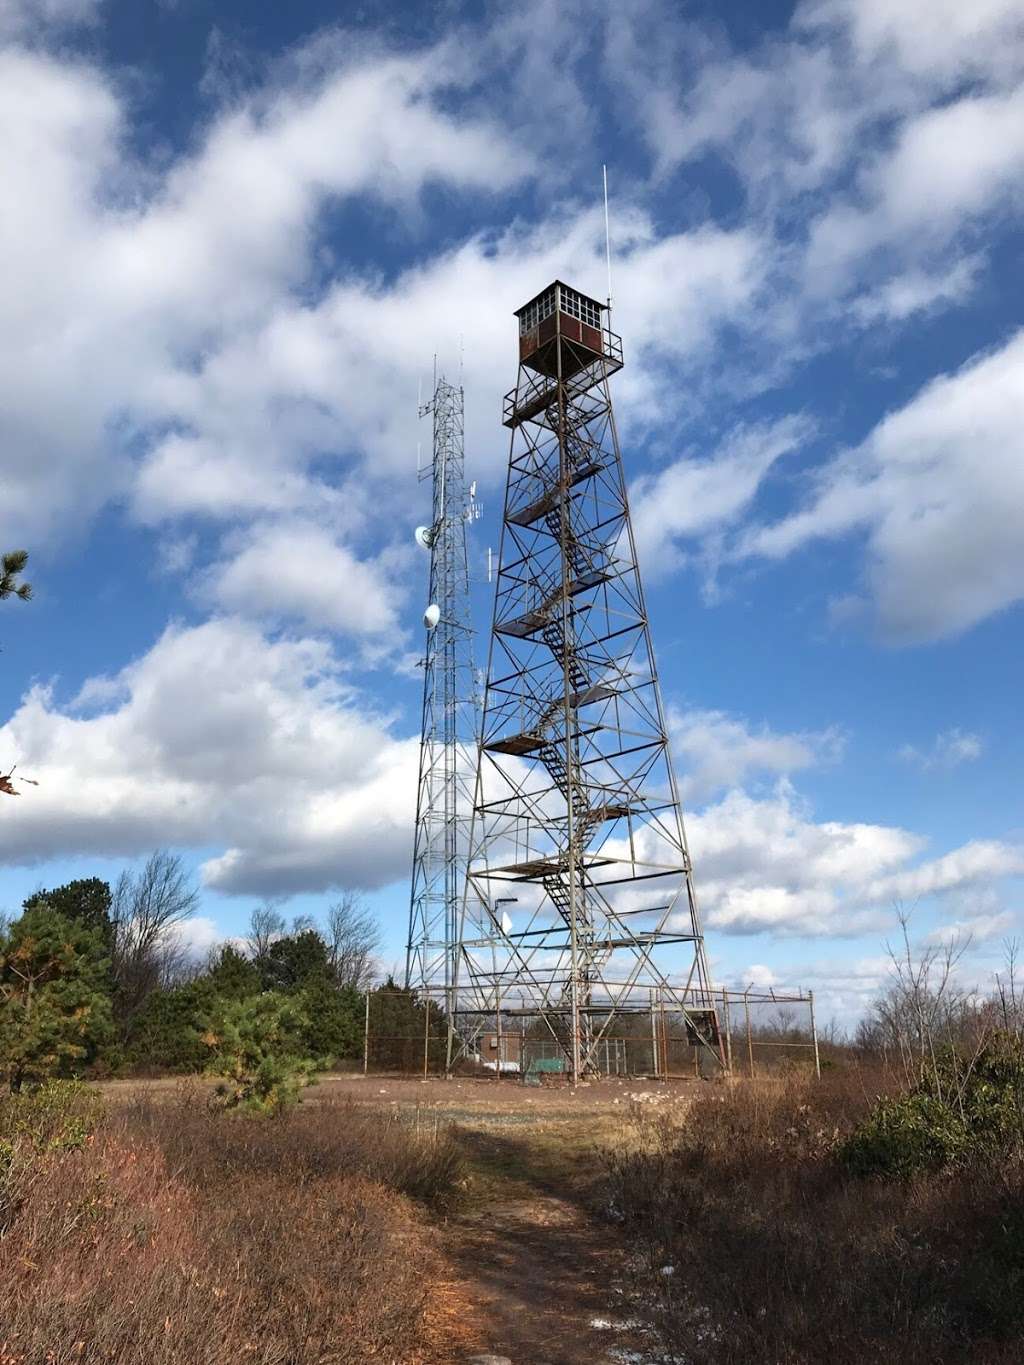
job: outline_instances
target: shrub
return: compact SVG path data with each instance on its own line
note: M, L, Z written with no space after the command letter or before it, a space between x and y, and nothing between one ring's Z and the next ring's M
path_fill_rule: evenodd
M25 1144L37 1153L79 1149L95 1130L104 1114L103 1100L98 1092L77 1081L51 1080L39 1086L0 1098L0 1138L12 1145Z
M307 1025L306 1016L294 999L274 992L267 992L253 998L219 1002L214 1019L202 1038L213 1053L208 1070L226 1079L217 1086L216 1093L223 1107L248 1109L253 1112L279 1113L297 1102L300 1090L311 1081L317 1063L302 1053L302 1034Z
M453 1144L444 1133L432 1137L373 1115L352 1116L346 1109L311 1105L275 1123L239 1124L195 1104L194 1088L168 1102L136 1102L103 1121L92 1140L76 1148L51 1148L34 1157L34 1174L0 1240L0 1360L12 1364L163 1365L244 1361L257 1365L362 1365L366 1362L448 1358L425 1317L435 1250L415 1207L397 1188Z
M898 1097L881 1100L841 1147L841 1157L849 1169L858 1174L905 1178L920 1172L1019 1151L1024 1143L1024 1047L1015 1036L997 1032L972 1056L947 1048L912 1091Z
M866 1361L900 1360L903 1365L953 1365L965 1360L992 1365L1020 1360L1024 1322L1024 1162L984 1159L958 1164L955 1173L923 1168L912 1181L863 1181L837 1155L880 1107L871 1097L888 1086L884 1074L858 1075L854 1068L819 1082L742 1083L723 1091L708 1090L697 1097L682 1124L650 1118L605 1156L604 1205L621 1221L631 1242L637 1290L648 1303L666 1354L696 1365L729 1365L749 1359L788 1365L862 1365Z

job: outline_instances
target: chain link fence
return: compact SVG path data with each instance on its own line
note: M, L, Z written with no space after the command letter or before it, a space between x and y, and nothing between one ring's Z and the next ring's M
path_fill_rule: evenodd
M813 993L751 990L715 989L712 999L715 1026L709 1036L705 1023L707 1000L690 1015L680 1008L676 997L650 990L647 999L613 1011L594 1007L587 1016L587 1070L598 1076L628 1076L668 1079L729 1073L735 1076L771 1075L803 1066L821 1075ZM513 1007L492 1011L456 1009L450 1025L441 1000L410 991L381 989L369 991L364 998L362 1068L365 1073L442 1075L453 1069L468 1074L522 1079L529 1083L555 1082L568 1076L567 1052L560 1035L560 1017L557 1011L542 1012L520 998Z

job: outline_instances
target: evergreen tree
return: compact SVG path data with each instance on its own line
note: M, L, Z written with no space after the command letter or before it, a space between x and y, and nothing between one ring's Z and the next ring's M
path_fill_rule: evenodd
M434 1002L420 999L415 990L399 987L389 975L385 983L370 993L369 1053L371 1064L380 1070L418 1071L422 1068L425 1042L427 1046L428 1065L435 1069L444 1063L447 1043L447 1026L444 1011Z
M240 1000L260 993L263 987L261 972L254 962L231 944L223 944L220 949L218 956L202 980L207 983L215 994L224 999Z
M293 991L300 989L310 978L333 979L329 948L320 933L311 928L305 928L274 940L268 947L261 964L264 989L270 990Z
M169 1070L179 1072L201 1072L209 1061L209 1048L203 1041L210 1013L217 1005L217 995L208 977L179 987L152 992L132 1023L125 1049L126 1059L131 1066L145 1070Z
M24 550L4 552L0 558L0 601L14 595L21 600L29 600L33 594L30 583L18 582L18 577L25 569L28 558L28 552Z
M303 1034L305 1049L309 1055L331 1062L360 1057L363 1044L364 996L351 986L337 987L320 975L308 980L298 997L307 1021Z
M308 1083L317 1064L304 1053L303 1033L308 1022L295 997L265 991L258 996L240 1001L218 1002L203 1039L210 1050L209 1071L225 1079L217 1086L217 1093L224 1107L276 1113L294 1103L301 1088Z
M113 937L113 928L111 918L111 890L108 883L97 877L74 880L55 888L36 892L23 902L24 910L32 910L44 905L66 918L80 923L86 928L100 930L108 956Z
M88 1058L90 1051L109 1037L111 1027L111 1003L101 934L42 905L27 911L0 936L0 1069L14 1090L20 1089L24 1081L65 1073Z

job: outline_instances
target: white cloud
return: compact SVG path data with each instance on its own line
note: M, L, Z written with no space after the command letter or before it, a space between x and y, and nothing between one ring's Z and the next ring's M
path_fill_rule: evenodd
M984 263L979 253L964 258L935 274L922 270L910 270L891 279L857 298L851 306L853 316L867 325L885 321L900 322L919 314L927 314L941 307L963 302L973 290Z
M998 878L1024 874L1024 848L992 840L973 840L943 856L915 867L888 872L863 882L863 895L872 902L915 901L924 897L985 885Z
M71 28L96 23L104 0L0 0L0 40L37 39L41 33L51 29Z
M900 758L919 767L924 771L950 770L964 763L977 760L982 754L984 747L982 740L978 735L954 727L938 734L930 748L923 750L908 744L903 746L898 753Z
M994 913L955 921L939 926L928 935L929 942L944 944L979 944L1006 937L1018 924L1017 916L1011 911L1001 911Z
M1024 848L993 840L975 840L936 858L920 861L927 844L923 838L899 827L834 821L817 822L784 779L770 797L757 798L738 790L689 816L687 822L698 890L710 933L758 933L851 936L885 927L896 901L914 902L930 897L966 897L1024 872Z
M654 581L677 569L686 557L678 542L696 541L739 520L751 507L764 480L778 460L808 440L813 431L810 421L791 416L763 425L736 429L711 458L682 457L657 473L638 477L631 491L631 509L634 533L646 577Z
M366 636L391 636L398 644L398 609L405 595L396 570L405 557L389 552L362 560L325 528L309 520L291 520L278 523L256 525L233 539L226 557L212 568L205 581L204 593L228 613L295 619L339 633Z
M76 703L61 706L48 688L32 688L0 733L0 749L40 782L31 798L12 803L0 828L0 859L21 865L82 852L115 857L136 856L157 845L214 850L203 869L206 883L227 893L284 894L344 885L380 886L405 873L410 852L418 742L400 737L343 682L342 666L323 642L308 638L272 641L241 621L220 618L194 628L170 627L147 654L112 677L87 683Z
M775 524L746 534L739 552L781 559L812 540L863 532L867 538L866 582L883 634L896 641L928 641L957 633L1024 598L1024 539L1020 534L1018 509L1024 504L1024 431L1019 420L1024 394L1024 332L1019 332L997 351L973 359L956 374L935 379L903 408L883 419L857 450L837 458L823 470L810 503Z
M65 518L81 521L124 485L130 454L156 437L161 450L139 501L176 506L183 484L196 483L196 501L259 508L303 501L296 464L324 447L325 423L285 392L268 432L264 407L251 416L216 403L219 373L211 361L241 336L262 332L269 317L324 268L316 224L328 201L352 195L409 215L423 186L436 181L479 194L505 189L524 174L530 162L491 120L457 118L440 107L446 76L445 49L398 58L352 49L347 55L288 70L280 80L214 120L201 147L164 167L132 160L125 109L115 86L97 68L11 48L0 53L0 166L9 199L0 229L4 262L0 299L7 325L0 346L0 433L8 479L2 521L20 539L33 539Z
M813 224L805 266L808 288L817 293L835 291L858 260L885 247L915 259L946 245L976 216L997 209L1004 199L1019 198L1021 174L1024 164L1024 89L1007 92L976 94L924 111L904 124L893 148L882 152L861 172L855 199L837 202Z
M754 730L745 721L720 711L669 712L670 741L681 777L681 790L685 802L699 802L723 789L743 786L751 778L787 775L822 762L835 761L842 752L843 738L835 728L817 733L779 734L764 726Z
M975 0L967 6L956 0L810 0L797 8L797 25L810 29L835 26L848 31L857 58L870 67L882 59L892 60L903 72L941 85L969 74L999 77L1015 73L1024 61L1019 45L1024 37L1024 21L1018 0Z

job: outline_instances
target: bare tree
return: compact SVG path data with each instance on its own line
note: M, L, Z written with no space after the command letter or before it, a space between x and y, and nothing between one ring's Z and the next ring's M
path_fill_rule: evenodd
M971 936L955 934L945 941L930 943L915 951L910 940L910 912L898 904L896 912L901 934L898 945L886 944L893 971L892 985L873 1003L871 1015L858 1027L857 1042L862 1046L892 1054L898 1059L908 1084L918 1082L928 1070L938 1082L937 1052L945 1045L963 1038L968 1025L976 1013L970 992L962 988L956 980L956 968L971 946Z
M1024 1036L1024 991L1018 978L1017 962L1020 954L1020 942L1016 939L1006 939L1004 943L1004 972L995 974L996 998L998 1005L1001 1027L1019 1040Z
M286 932L286 923L284 917L272 902L265 901L252 911L246 943L250 957L258 964L264 961L268 956L271 944Z
M122 1032L126 1032L151 993L158 988L172 984L179 978L188 960L188 949L175 930L194 913L198 900L198 894L178 855L156 850L139 872L123 872L115 885L111 906L112 942L111 958L115 989L115 1008Z
M329 908L327 916L327 940L333 974L338 985L364 990L370 985L375 974L376 964L375 955L380 943L380 931L378 922L357 893L348 891Z

